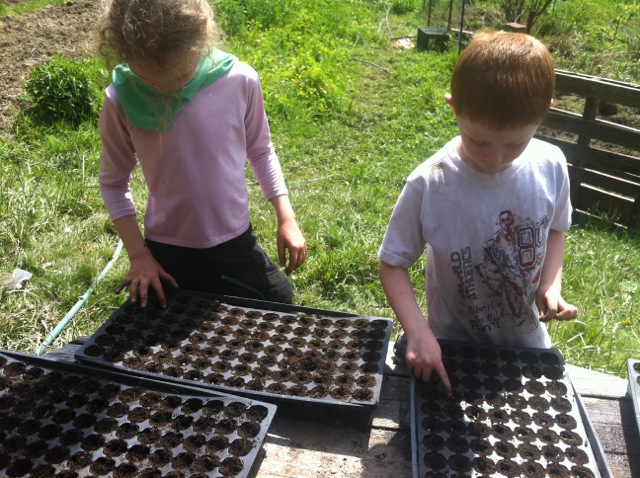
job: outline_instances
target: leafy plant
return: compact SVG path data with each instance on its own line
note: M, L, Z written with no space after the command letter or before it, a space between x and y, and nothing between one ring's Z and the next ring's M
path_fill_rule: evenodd
M96 120L101 103L101 98L98 87L98 80L101 73L95 62L88 60L78 62L56 55L50 60L33 68L30 72L29 77L24 86L26 94L22 99L25 116L37 124L48 126L60 123L65 123L75 127L86 121Z

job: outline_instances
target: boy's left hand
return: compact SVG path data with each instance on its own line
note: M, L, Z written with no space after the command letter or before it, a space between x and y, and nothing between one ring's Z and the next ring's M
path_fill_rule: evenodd
M553 319L560 320L572 320L576 318L578 314L578 309L573 305L566 302L559 293L555 292L550 289L543 294L539 292L536 303L539 313L539 320L542 322L547 322Z

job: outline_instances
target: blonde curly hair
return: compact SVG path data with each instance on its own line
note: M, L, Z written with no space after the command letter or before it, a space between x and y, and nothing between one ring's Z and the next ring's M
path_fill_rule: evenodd
M98 23L98 51L107 61L108 65L113 66L121 62L142 61L160 70L169 66L165 64L169 56L188 55L196 52L204 54L212 48L218 39L218 31L213 11L207 0L105 0L103 13Z

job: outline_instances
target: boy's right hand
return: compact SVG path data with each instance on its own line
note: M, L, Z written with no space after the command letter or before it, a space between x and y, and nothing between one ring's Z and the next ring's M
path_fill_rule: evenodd
M407 349L405 355L405 363L408 369L417 377L426 382L438 377L442 383L445 392L449 397L453 391L441 358L441 348L434 335L416 300L413 286L406 268L399 266L395 266L380 260L380 278L386 295L397 317L401 324L407 339Z
M144 309L147 306L149 297L149 288L151 286L156 295L161 308L167 308L167 303L162 284L163 281L175 288L179 287L174 277L167 273L150 253L134 257L130 257L130 269L127 277L116 286L115 293L119 293L128 286L130 290L130 302L137 304Z
M436 378L440 380L447 396L451 396L452 392L452 388L441 357L441 348L434 335L429 330L429 334L422 334L418 337L414 338L407 334L407 349L405 357L405 363L407 367L416 377L428 382Z

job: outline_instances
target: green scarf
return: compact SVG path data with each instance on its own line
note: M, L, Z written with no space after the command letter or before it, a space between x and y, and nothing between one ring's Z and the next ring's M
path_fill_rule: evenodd
M162 94L151 86L145 83L125 64L120 64L113 70L112 79L120 101L131 124L144 129L162 132L169 128L174 119L198 91L211 84L227 72L238 58L216 49L212 53L201 60L192 80L187 84L168 96Z

